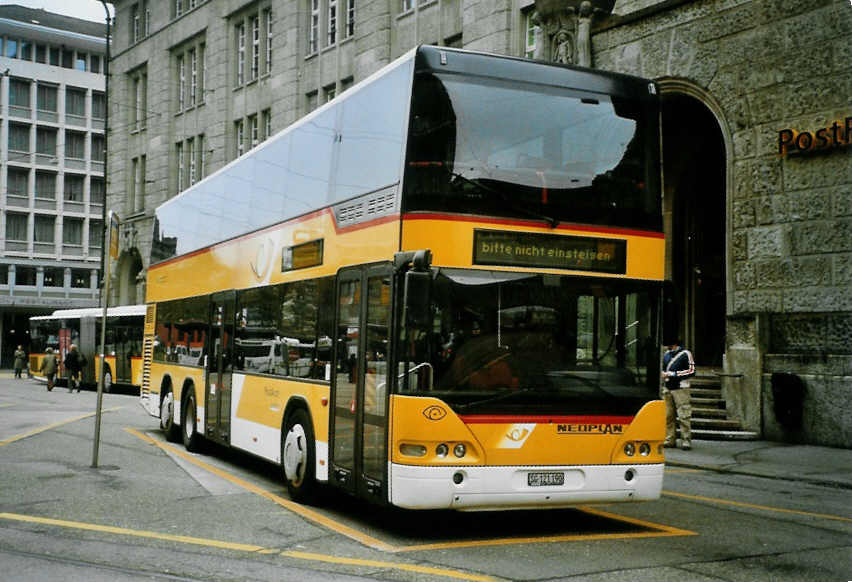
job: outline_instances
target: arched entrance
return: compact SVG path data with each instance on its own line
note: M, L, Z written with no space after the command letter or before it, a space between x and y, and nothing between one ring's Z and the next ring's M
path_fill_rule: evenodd
M662 98L663 168L665 192L664 206L667 235L667 272L671 278L680 306L679 330L683 340L693 351L697 363L707 366L721 367L725 344L726 300L726 207L726 151L724 137L718 121L711 110L697 98L680 92L664 92Z
M144 298L138 288L138 277L143 268L143 263L138 252L135 248L122 254L119 262L117 271L118 293L118 305L131 305L143 302Z

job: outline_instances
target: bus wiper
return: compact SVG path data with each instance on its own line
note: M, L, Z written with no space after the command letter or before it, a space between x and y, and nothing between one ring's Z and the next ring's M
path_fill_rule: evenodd
M512 390L490 397L459 405L455 407L457 411L464 411L476 406L504 400L517 395L537 391L537 389L532 387L524 388L516 390Z
M494 194L498 196L502 202L506 203L511 209L524 215L530 218L546 221L551 228L556 228L560 221L554 217L541 214L518 205L501 191L494 188L484 183L479 178L469 178L457 172L449 171L450 175L482 191Z

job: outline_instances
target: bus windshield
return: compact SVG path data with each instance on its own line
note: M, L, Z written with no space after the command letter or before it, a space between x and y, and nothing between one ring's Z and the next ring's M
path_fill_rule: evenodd
M433 284L432 302L433 318L430 328L410 330L400 349L401 361L409 360L407 375L404 362L400 366L399 392L441 398L460 413L515 414L591 414L600 412L634 414L647 401L656 398L658 346L657 333L658 286L640 282L441 268ZM410 371L421 362L428 362L431 375Z
M655 105L632 98L454 74L419 73L415 78L404 188L404 210L477 214L548 221L553 226L562 222L604 225L657 231L661 230L657 156L658 112Z

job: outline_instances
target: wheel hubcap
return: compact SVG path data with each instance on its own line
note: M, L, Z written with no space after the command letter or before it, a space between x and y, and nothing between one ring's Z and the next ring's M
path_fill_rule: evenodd
M190 405L187 408L186 417L184 423L184 428L187 438L191 438L195 433L195 417L194 406Z
M172 414L173 397L171 392L165 396L161 405L161 412L160 416L162 428L167 428L171 422Z
M300 485L305 473L307 458L307 452L305 446L306 439L304 430L301 425L294 425L287 434L284 446L284 457L283 461L285 474L286 478L294 485Z

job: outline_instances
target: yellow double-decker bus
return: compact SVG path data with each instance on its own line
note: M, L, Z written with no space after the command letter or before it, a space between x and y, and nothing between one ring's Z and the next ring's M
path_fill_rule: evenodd
M658 499L663 481L664 406L658 395L664 245L659 172L659 100L653 82L628 76L425 45L410 52L157 209L152 262L148 272L142 403L172 439L195 451L204 438L278 463L292 498L309 501L320 485L332 486L368 500L408 508L500 509L558 507L581 503Z
M40 369L47 348L51 348L57 356L60 368L57 378L65 378L64 360L71 344L76 344L87 363L83 372L83 385L95 387L100 376L100 361L99 354L103 308L58 309L50 315L30 317L30 330L31 352L29 358L31 376L40 381L46 381ZM141 385L143 324L146 305L115 306L108 309L105 342L105 357L104 390L109 393L115 384L137 391Z

